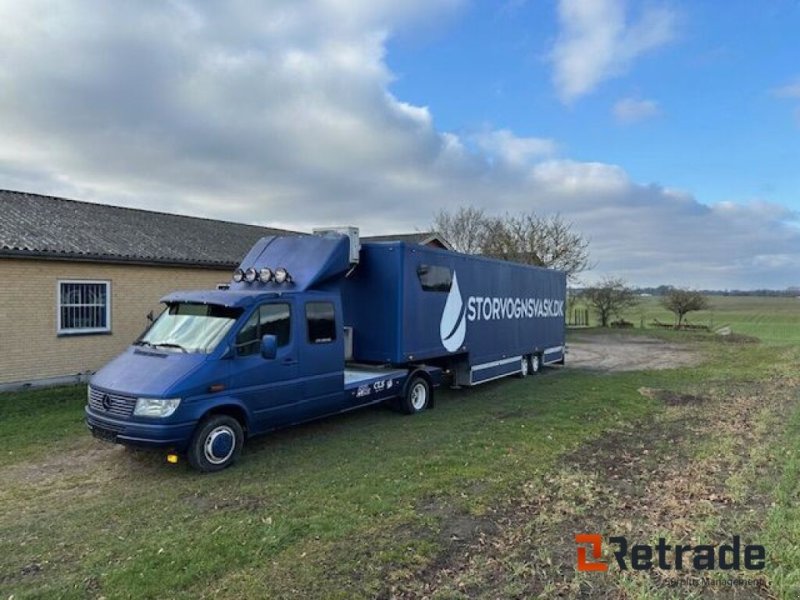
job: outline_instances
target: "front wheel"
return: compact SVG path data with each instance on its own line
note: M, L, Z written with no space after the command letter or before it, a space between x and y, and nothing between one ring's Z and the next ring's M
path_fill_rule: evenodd
M401 408L404 413L409 414L416 414L426 409L430 405L432 391L429 383L424 377L416 376L409 382L404 396L401 400Z
M213 472L222 470L231 465L240 456L244 441L244 434L241 424L233 417L226 415L211 415L203 420L195 431L187 453L188 461L192 467L202 472Z

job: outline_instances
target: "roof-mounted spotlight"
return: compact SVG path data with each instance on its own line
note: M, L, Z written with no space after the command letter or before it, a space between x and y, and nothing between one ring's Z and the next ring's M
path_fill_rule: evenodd
M252 266L246 270L244 274L244 278L247 283L252 283L256 281L258 275L256 270Z
M260 269L259 274L259 279L262 283L266 283L272 280L273 276L273 273L271 269L266 267Z
M239 283L237 282L241 282L244 278L244 273L242 269L241 268L237 268L234 272L233 277L233 281Z
M285 282L291 282L292 279L291 276L285 268L281 267L275 270L274 276L276 283L281 284Z

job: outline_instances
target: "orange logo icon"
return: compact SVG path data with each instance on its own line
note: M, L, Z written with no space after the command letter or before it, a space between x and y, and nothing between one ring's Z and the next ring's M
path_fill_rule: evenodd
M601 558L602 548L602 536L598 534L575 534L575 543L580 545L577 548L577 571L608 571L608 564L604 562L597 562ZM587 547L579 544L590 544L594 561L587 561Z

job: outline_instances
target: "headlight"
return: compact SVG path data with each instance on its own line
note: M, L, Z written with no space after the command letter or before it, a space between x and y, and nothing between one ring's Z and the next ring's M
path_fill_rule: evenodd
M291 277L288 272L285 268L282 267L275 270L274 276L276 283L281 284L288 281L291 281Z
M256 281L258 274L254 267L250 267L245 271L244 276L244 280L248 283L252 283Z
M162 418L172 415L178 407L181 401L180 398L165 399L151 398L137 398L136 405L134 411L134 415L139 416L157 417Z
M241 268L237 268L234 272L233 277L234 282L238 282L237 283L242 281L244 277L244 273Z
M268 283L272 279L273 275L271 269L267 268L262 268L259 272L259 280L264 283Z

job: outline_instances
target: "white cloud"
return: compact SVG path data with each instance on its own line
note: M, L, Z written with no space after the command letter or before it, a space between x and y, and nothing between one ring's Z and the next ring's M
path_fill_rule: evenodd
M794 82L771 90L772 95L778 98L792 100L800 100L800 79ZM797 124L800 125L800 106L794 106L793 115Z
M435 117L427 108L403 102L387 90L393 76L384 59L387 39L399 28L444 17L457 8L458 2L309 0L239 1L222 4L182 1L141 4L31 1L0 5L0 39L4 40L0 82L0 187L190 214L307 229L315 225L352 223L368 233L410 231L427 226L436 210L470 203L496 212L530 210L561 213L589 236L599 273L615 273L641 284L668 282L706 287L783 286L800 283L800 236L795 215L775 204L700 204L689 193L633 182L621 166L556 158L554 141L489 130L468 139L435 129Z
M488 130L474 136L478 147L484 151L490 157L511 166L518 167L530 164L533 160L554 155L557 149L556 143L550 139L530 137L519 137L507 129Z
M780 98L796 99L800 99L800 79L798 81L775 88L772 91L773 95Z
M617 121L624 124L629 124L638 122L658 116L661 112L657 102L651 100L631 98L624 98L616 102L613 107L612 111Z
M554 70L554 81L558 95L565 102L570 102L588 93L604 81L625 73L639 56L670 41L675 35L675 14L667 8L645 5L635 20L629 19L626 0L559 0L558 13L561 30L551 54Z

